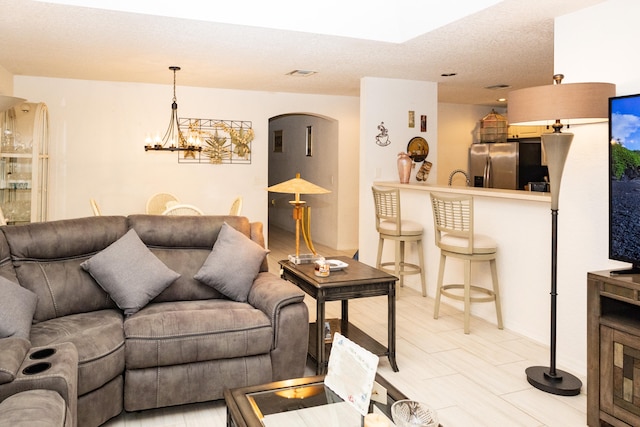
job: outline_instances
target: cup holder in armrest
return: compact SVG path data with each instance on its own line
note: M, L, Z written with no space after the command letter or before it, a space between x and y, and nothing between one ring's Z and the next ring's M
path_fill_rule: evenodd
M25 375L32 375L41 373L47 370L51 367L51 363L47 362L39 362L28 366L21 371Z
M29 356L29 358L33 360L44 359L49 357L56 353L56 349L52 348L46 348L35 351Z

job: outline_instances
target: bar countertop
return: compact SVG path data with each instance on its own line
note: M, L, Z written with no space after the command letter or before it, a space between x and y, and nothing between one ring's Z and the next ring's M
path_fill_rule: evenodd
M398 188L402 190L413 190L430 192L433 191L445 193L466 194L482 197L508 199L532 201L550 203L551 199L549 192L536 192L520 190L513 190L489 188L458 186L452 186L422 183L414 183L403 184L396 181L376 181L373 185L394 188Z

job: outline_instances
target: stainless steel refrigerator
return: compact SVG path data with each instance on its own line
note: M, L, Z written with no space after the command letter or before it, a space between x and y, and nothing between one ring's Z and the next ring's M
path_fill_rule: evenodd
M484 143L472 144L469 149L469 169L471 177L471 186L480 187L523 190L531 182L543 182L548 174L547 169L543 162L543 156L540 138L530 138L525 141L524 140L502 143Z

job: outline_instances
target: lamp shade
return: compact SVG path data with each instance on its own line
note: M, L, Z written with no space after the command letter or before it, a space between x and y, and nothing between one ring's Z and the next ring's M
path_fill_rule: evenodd
M508 103L508 120L511 125L547 125L559 120L566 121L570 124L582 124L606 121L608 116L608 98L615 96L615 85L608 83L572 83L568 84L557 84L534 87L517 90L510 92Z
M300 174L296 173L296 178L268 187L267 190L273 192L293 194L324 194L332 192L305 180L300 178Z

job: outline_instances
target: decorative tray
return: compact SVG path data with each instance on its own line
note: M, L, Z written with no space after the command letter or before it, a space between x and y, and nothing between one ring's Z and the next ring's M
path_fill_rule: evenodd
M330 265L330 271L338 271L348 267L349 264L346 263L338 260L335 260L329 259L325 261Z

